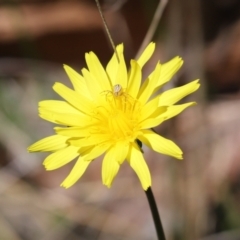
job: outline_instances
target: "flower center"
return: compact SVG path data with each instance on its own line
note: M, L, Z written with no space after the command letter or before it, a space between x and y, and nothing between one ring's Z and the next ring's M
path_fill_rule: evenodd
M128 94L122 89L121 85L118 84L113 87L113 91L107 91L103 93L105 94L100 94L98 101L98 106L95 110L95 113L98 120L98 125L99 133L103 134L106 140L117 142L118 141L126 141L131 142L135 140L139 129L138 126L138 119L140 107L140 103Z

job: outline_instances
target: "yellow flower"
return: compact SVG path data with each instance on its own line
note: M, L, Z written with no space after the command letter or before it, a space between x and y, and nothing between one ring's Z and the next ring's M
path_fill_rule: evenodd
M63 66L73 85L73 90L60 83L55 83L53 89L66 101L48 100L39 102L39 114L41 118L61 126L53 128L57 134L45 138L35 143L28 148L29 152L39 151L43 152L47 151L52 152L44 161L44 165L47 170L57 169L78 157L74 167L61 186L68 188L74 184L83 174L91 162L96 158L104 154L102 166L102 180L104 185L110 187L122 163L126 160L138 176L144 190L151 186L151 176L149 170L137 141L139 140L157 152L172 156L178 159L182 159L182 152L178 146L171 141L160 136L150 129L157 126L166 120L175 116L188 107L194 105L194 102L178 105L174 105L179 100L195 91L199 88L198 79L183 86L172 89L156 95L151 98L162 85L168 82L179 69L183 62L181 58L177 57L164 64L157 63L155 68L141 86L142 68L154 52L155 44L151 42L144 51L138 60L131 60L129 73L127 69L123 54L123 44L117 46L118 59L114 53L105 70L96 55L92 52L85 54L88 69L82 69L82 76L67 65Z

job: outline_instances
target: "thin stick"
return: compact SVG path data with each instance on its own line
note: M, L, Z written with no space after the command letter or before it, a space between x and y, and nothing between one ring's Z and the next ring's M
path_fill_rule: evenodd
M154 196L152 192L151 187L150 187L145 191L147 196L147 197L151 211L157 234L158 240L166 240L164 232L160 218L160 216L158 212L157 206L155 201Z
M146 35L136 55L136 58L134 59L138 59L141 54L146 47L149 42L151 41L154 34L158 25L164 10L168 2L168 0L160 0L158 6L151 23Z
M95 0L97 7L101 17L102 21L108 37L111 45L116 55L118 62L120 62L120 59L116 50L116 48L114 42L112 38L108 27L104 16L99 2L98 0Z

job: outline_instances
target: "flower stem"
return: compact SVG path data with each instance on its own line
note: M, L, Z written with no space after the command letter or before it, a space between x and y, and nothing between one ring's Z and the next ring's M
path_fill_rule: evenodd
M151 187L150 187L145 191L147 196L147 197L151 211L152 215L156 230L157 234L158 240L166 240L162 225L158 211L154 196L152 192Z
M99 2L99 0L95 0L96 4L102 20L104 27L106 31L107 37L108 37L114 51L116 55L116 57L119 63L120 59L118 55L118 51L117 53L116 48L112 37L108 26L105 18L102 11L101 6Z
M146 34L144 39L137 53L135 58L138 59L143 51L147 45L152 39L154 34L155 33L158 26L163 13L166 6L168 2L168 0L160 0L158 5L151 23L149 28L148 29L147 34Z

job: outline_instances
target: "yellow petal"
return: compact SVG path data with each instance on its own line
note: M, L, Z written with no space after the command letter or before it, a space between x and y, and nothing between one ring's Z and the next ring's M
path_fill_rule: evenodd
M139 93L138 100L143 104L145 104L153 93L154 88L155 90L156 85L161 73L161 66L158 62L152 76L152 77L146 80L145 81L141 88Z
M66 65L63 65L64 68L71 81L76 92L82 94L88 98L92 98L91 97L89 93L88 89L86 85L85 79L78 73L70 67Z
M56 151L63 148L67 147L69 145L65 142L69 139L69 137L57 135L52 135L54 136L51 136L44 138L40 140L28 147L28 151L31 152L37 152L35 151L43 152L52 151Z
M164 119L162 120L165 121L179 114L187 108L191 106L193 106L197 104L194 102L189 102L191 103L187 103L179 105L175 105L168 107L166 112L165 112L160 116Z
M96 80L97 82L97 84L99 84L102 90L102 91L111 90L112 88L112 87L109 80L104 68L103 67L98 58L93 52L89 52L91 53L85 55L86 60L88 67L88 68L90 72Z
M60 127L55 127L54 130L55 130L57 134L70 137L77 137L81 138L86 137L91 135L89 128L89 126L85 126L84 124L84 127L68 127L64 128Z
M107 149L111 146L108 144L99 144L95 146L90 148L90 149L84 152L83 155L84 155L83 158L85 161L90 161L102 155L103 153L107 151Z
M129 149L129 144L118 142L120 143L116 144L116 149L117 147L116 151L117 151L116 161L120 163L121 165L124 162L127 156Z
M159 88L170 80L180 68L182 66L183 62L183 61L180 57L176 57L166 63L161 65L161 74L158 80L154 90L153 93L160 89ZM150 79L153 77L154 71L149 75L148 79L149 78Z
M115 84L116 86L116 77L118 72L119 64L118 60L115 53L114 53L111 59L107 65L106 70L106 71L111 82L112 88ZM122 55L123 53L123 44L121 44L116 47L116 52L117 50L118 55Z
M181 67L183 63L183 60L179 57L177 56L168 62L163 64L162 67L161 75L157 85L157 87L161 86L170 80L172 80L171 79Z
M142 68L148 60L149 60L153 53L155 49L155 43L152 42L148 44L148 45L143 52L137 61L140 67Z
M64 101L52 100L44 100L39 102L39 108L47 110L52 112L66 114L76 114L82 116L84 115L78 110L72 106L68 103Z
M118 161L116 161L114 157L116 156L116 148L110 148L106 153L104 159L103 158L102 169L102 180L103 184L110 188L114 179L118 172L120 165Z
M104 91L105 89L101 87L102 86L98 83L100 83L101 79L98 79L93 76L92 75L88 70L84 68L83 70L82 68L82 73L85 79L86 79L86 83L89 91L92 97L92 99L96 99L100 93Z
M196 91L200 86L201 85L197 82L200 80L195 80L183 86L171 89L162 93L160 96L159 101L159 106L168 106L173 104L177 102L186 96Z
M117 84L120 84L124 90L125 89L127 88L127 83L128 77L126 65L125 61L124 56L123 54L119 54L119 59L120 57L119 61L120 59L118 70L117 72L115 84L113 86Z
M141 141L146 145L153 149L153 150L163 154L172 156L178 159L182 159L182 152L180 148L173 142L169 140L162 137L150 130L142 130L143 135L138 136L139 140Z
M72 146L68 146L70 147L65 148L53 153L46 158L43 163L44 167L45 165L46 170L53 170L59 168L68 163L78 156L79 156L80 152L79 153L79 148Z
M142 108L140 113L139 122L141 122L146 119L158 108L159 104L159 97L160 96L156 97L145 104Z
M119 163L120 164L122 164L125 160L127 156L129 149L129 143L123 142L119 142L117 143L113 146L111 150L112 152L112 159L113 159Z
M159 118L150 118L145 120L140 124L140 128L142 129L146 129L153 128L161 124L164 120L165 119L161 117Z
M90 161L86 161L81 157L79 157L76 163L70 173L67 177L61 184L62 187L68 188L72 186L74 184L79 180L86 170L88 166L90 163Z
M93 119L87 117L76 114L70 114L54 113L50 111L40 108L39 111L39 116L44 119L48 121L63 125L70 126L85 126L86 122L88 124Z
M150 118L156 118L163 117L163 116L166 112L169 107L167 106L159 106L161 107L157 107L149 117Z
M166 115L165 114L166 110L167 112L168 107L158 107L151 115L139 124L141 129L147 129L155 127L162 123L164 120Z
M131 97L135 99L137 97L141 83L141 79L142 75L141 73L141 69L137 62L135 60L131 60L131 68L130 75L128 83L127 92Z
M84 137L84 138L71 139L68 141L69 145L77 147L81 148L79 147L88 147L93 145L92 142L87 141L87 138Z
M151 185L151 177L148 166L147 165L143 157L143 155L136 144L132 144L130 148L129 153L127 159L130 165L136 173L139 179L144 190L147 190Z
M67 142L71 145L78 147L84 147L91 146L93 145L106 143L108 139L106 139L106 136L102 134L93 134L88 137L79 139L71 139Z
M88 113L95 107L93 103L94 102L92 102L82 95L70 89L64 85L60 83L55 83L53 87L53 88L58 94L72 105L79 110L84 113Z
M47 111L48 112L39 113L39 117L47 121L58 124L62 124L58 122L57 122L53 116L53 114L51 112ZM68 125L67 123L66 125Z

